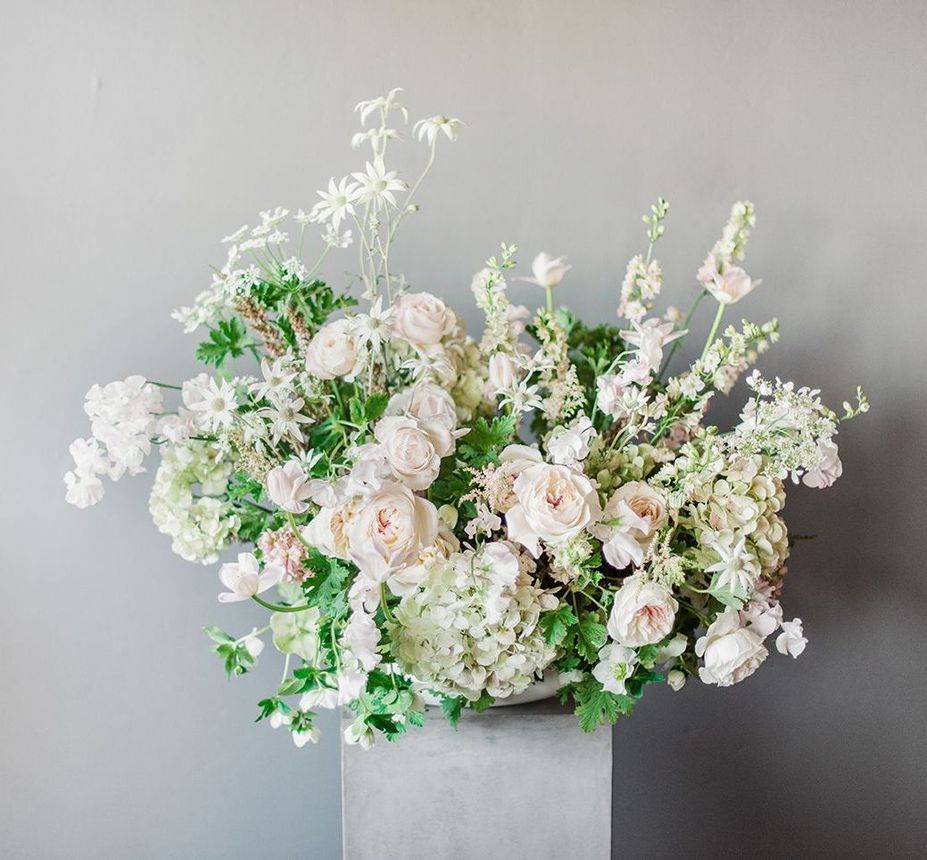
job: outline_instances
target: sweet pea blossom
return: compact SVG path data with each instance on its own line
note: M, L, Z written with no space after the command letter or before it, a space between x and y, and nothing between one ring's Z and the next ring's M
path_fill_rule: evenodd
M587 416L582 416L567 427L559 427L554 430L547 442L546 448L550 457L555 464L566 465L572 465L583 460L588 456L590 442L598 435L591 421Z
M653 318L642 321L632 320L633 331L621 332L622 336L625 341L637 347L637 358L648 371L654 371L658 369L662 361L663 355L663 348L669 343L687 334L684 330L674 331L674 324L667 322L662 322L658 319Z
M276 467L269 472L266 479L266 483L268 494L273 502L283 510L293 514L299 514L304 512L309 508L306 500L310 498L312 493L312 488L302 467L297 460L291 460L281 467Z
M807 486L820 489L829 487L842 475L843 467L838 455L838 445L831 439L820 439L817 446L819 461L817 467L806 472L802 477L802 482Z
M802 622L800 618L796 618L791 621L781 623L782 632L776 639L776 648L779 653L797 658L804 651L808 641L803 632Z
M280 582L284 575L284 570L276 565L267 565L261 571L259 563L252 553L240 553L236 562L224 563L219 570L220 581L230 590L219 594L218 599L222 603L244 601L267 590Z
M733 304L746 296L754 289L761 284L761 280L752 280L741 267L735 266L724 267L724 271L720 272L707 261L699 271L698 279L709 293L721 304Z

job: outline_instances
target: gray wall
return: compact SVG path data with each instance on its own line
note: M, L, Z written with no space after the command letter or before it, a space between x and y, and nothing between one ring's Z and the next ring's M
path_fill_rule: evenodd
M846 475L830 493L796 489L788 511L794 531L819 535L793 553L786 612L803 617L812 645L797 663L775 655L759 675L737 688L649 692L635 717L616 729L615 830L621 855L912 855L927 842L924 648L925 368L927 6L915 2L705 3L446 2L4 3L0 143L4 383L2 661L0 853L15 857L335 857L340 845L337 723L323 718L324 743L298 753L285 736L251 724L254 703L275 679L268 671L227 684L199 629L206 622L244 628L254 616L247 607L219 608L215 569L185 565L146 519L147 477L117 484L101 506L81 514L62 502L67 443L84 429L81 397L89 385L135 372L179 380L194 372L193 347L167 313L196 293L223 252L215 240L270 205L308 206L321 182L357 163L348 146L354 101L402 84L416 116L448 111L470 123L459 143L444 150L422 202L428 216L409 223L399 259L415 286L447 295L477 325L468 291L470 276L501 239L569 256L574 266L564 293L587 318L611 317L625 260L641 246L640 214L659 193L673 203L662 253L670 301L687 302L696 268L736 198L754 199L760 217L747 262L765 285L737 309L756 319L779 316L784 338L764 365L768 372L817 384L836 405L861 382L872 392L873 412L840 435Z

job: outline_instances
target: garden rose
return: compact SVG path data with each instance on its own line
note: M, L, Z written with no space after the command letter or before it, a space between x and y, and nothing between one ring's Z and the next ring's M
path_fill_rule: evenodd
M514 492L514 481L526 468L544 462L540 452L536 447L517 444L510 444L500 452L500 470L505 478L507 486L505 490L498 495L496 507L500 512L505 513L517 502Z
M659 583L643 581L639 574L627 578L616 593L607 626L609 635L620 644L630 647L639 647L659 642L668 636L672 630L678 605L670 590Z
M348 547L348 532L357 516L360 503L353 499L337 507L323 507L319 512L302 530L302 535L305 541L326 555L346 560L350 559Z
M415 496L409 488L396 483L387 482L375 493L368 497L348 533L349 555L364 574L372 580L383 582L393 573L412 561L435 540L438 530L437 512L431 502Z
M565 466L540 463L526 468L515 481L513 487L517 503L505 514L510 538L521 543L536 557L540 555L539 539L553 544L569 540L602 515L596 490L589 479Z
M649 524L648 530L640 535L639 540L645 550L653 535L667 522L667 513L665 497L658 491L643 481L632 481L623 485L616 490L608 503L609 506L624 501L633 512L643 519L647 520Z
M389 416L380 420L375 429L375 436L382 446L391 469L396 478L413 490L423 490L430 486L436 478L440 469L441 459L453 450L453 439L448 428L437 422L420 422L412 417Z
M704 664L699 670L700 679L707 684L716 684L721 687L733 685L745 679L755 671L768 655L761 636L743 625L737 610L729 609L717 617L707 630L706 634L695 642L695 654L704 659Z
M321 379L329 380L338 377L343 377L350 380L358 370L360 354L356 337L351 332L351 323L346 319L339 319L322 327L311 340L306 351L306 368L309 373Z
M435 421L441 423L449 430L454 430L457 425L457 413L454 400L448 391L433 383L423 382L396 393L390 399L385 412L386 415L408 415L425 422Z
M457 323L456 315L444 302L427 292L403 294L395 303L393 325L397 334L415 346L425 348L439 344L441 340L453 331Z

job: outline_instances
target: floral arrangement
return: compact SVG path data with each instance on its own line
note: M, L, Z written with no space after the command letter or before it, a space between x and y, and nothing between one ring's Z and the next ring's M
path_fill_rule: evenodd
M220 602L251 601L267 618L242 635L205 627L230 677L250 670L270 640L283 659L282 683L259 703L259 718L288 729L298 747L317 740L317 709L344 706L354 713L345 741L368 747L379 732L391 740L424 721L428 699L456 724L463 707L478 711L522 693L540 678L558 679L561 700L572 701L585 731L630 713L647 685L663 681L677 691L690 679L725 687L748 678L768 657L770 636L779 652L797 658L807 645L800 619L784 620L780 597L791 541L782 515L787 479L823 489L842 474L835 437L840 424L869 408L861 389L839 417L810 389L748 373L749 396L734 429L723 431L704 420L713 395L727 393L777 338L777 321L721 326L726 310L760 285L740 266L756 218L751 203L739 202L697 273L691 310L652 315L664 279L653 249L663 236L669 205L661 198L644 218L647 247L630 261L618 292L616 323L588 326L553 301L570 268L564 259L538 253L527 278L545 299L536 313L510 303L507 292L517 249L505 244L472 279L472 293L486 320L479 342L469 337L454 310L430 292L413 290L391 266L391 250L443 139L455 141L464 124L440 115L415 123L412 134L428 148L424 171L410 186L387 166L387 150L400 136L392 121L409 122L395 91L357 106L361 127L352 144L372 150L362 169L327 185L310 211L262 211L259 225L226 236L227 259L192 305L174 312L186 331L207 330L195 354L212 369L175 386L139 376L90 388L85 401L92 434L71 444L75 468L65 476L68 501L82 508L100 502L107 478L138 474L153 448L161 455L150 498L151 517L182 558L211 566L233 545L241 551L219 567ZM694 314L705 298L716 302L714 321L698 360L676 372L672 363ZM318 276L325 259L354 243L357 273L340 293ZM323 227L321 254L311 266L300 255L312 224ZM239 359L254 359L259 376L240 371Z

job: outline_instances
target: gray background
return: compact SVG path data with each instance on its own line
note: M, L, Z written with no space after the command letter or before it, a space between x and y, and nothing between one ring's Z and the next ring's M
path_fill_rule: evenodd
M270 670L227 684L199 629L206 622L242 629L257 617L249 607L218 607L216 572L177 559L146 517L149 476L114 485L101 506L81 513L62 502L67 443L86 432L81 399L88 386L136 372L177 381L193 373L195 338L184 336L167 312L199 291L223 253L216 240L270 205L309 206L322 182L358 164L348 146L354 102L401 84L416 117L445 111L470 123L458 144L443 149L422 200L426 215L409 221L398 260L415 286L447 296L477 326L468 289L470 276L502 239L519 243L525 264L538 249L568 255L574 267L561 293L588 319L611 318L625 261L642 246L640 215L658 193L673 203L662 258L669 302L688 303L697 268L736 198L754 199L760 215L747 266L765 285L736 309L756 319L779 315L784 338L763 366L771 373L816 384L836 406L861 381L872 394L873 411L839 436L846 476L827 494L798 488L789 498L792 529L820 537L795 549L785 598L786 612L804 618L811 647L797 663L774 654L758 676L732 689L653 690L615 736L615 834L622 855L913 856L927 843L924 648L925 354L927 7L921 3L609 3L525 2L5 3L3 11L0 235L3 240L3 551L0 853L15 857L335 857L340 847L337 723L323 717L324 742L298 753L284 735L251 724L255 702L276 679ZM336 282L355 256L328 268Z

